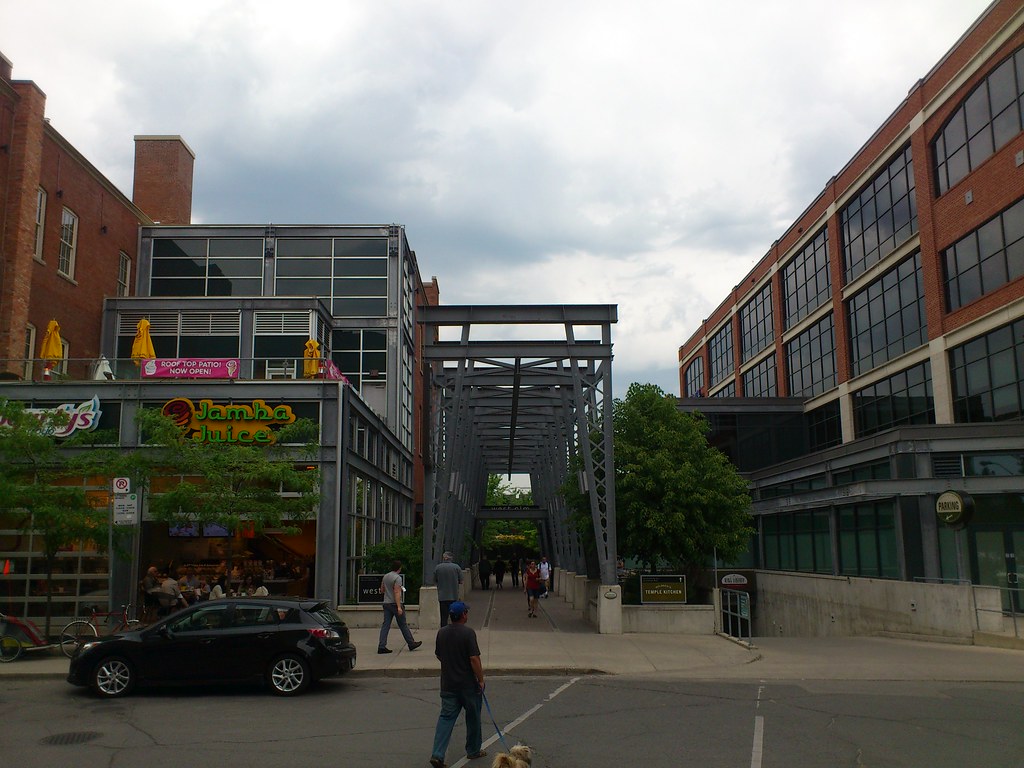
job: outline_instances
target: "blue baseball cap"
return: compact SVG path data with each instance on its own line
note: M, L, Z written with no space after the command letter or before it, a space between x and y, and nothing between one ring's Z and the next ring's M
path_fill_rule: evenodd
M469 607L464 601L454 601L449 608L449 615L453 618L460 618L468 611Z

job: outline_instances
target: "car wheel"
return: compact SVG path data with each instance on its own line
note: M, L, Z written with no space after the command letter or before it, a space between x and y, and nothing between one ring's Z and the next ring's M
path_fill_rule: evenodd
M303 692L309 687L311 680L311 673L308 663L302 658L292 655L278 657L271 665L268 674L268 680L271 691L276 695L287 696L296 695Z
M97 664L92 673L92 687L97 694L106 698L113 698L126 695L131 691L135 683L135 674L130 664L126 659L116 656L112 656L102 660Z

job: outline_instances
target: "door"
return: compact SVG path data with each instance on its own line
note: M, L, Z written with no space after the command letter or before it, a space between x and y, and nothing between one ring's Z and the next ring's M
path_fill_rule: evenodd
M975 531L973 552L975 568L975 583L987 586L1001 587L1003 610L1021 612L1023 603L1021 591L1024 585L1024 529L992 529Z

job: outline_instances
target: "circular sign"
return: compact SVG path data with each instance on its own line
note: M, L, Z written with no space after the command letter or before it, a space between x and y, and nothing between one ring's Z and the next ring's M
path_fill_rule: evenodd
M130 488L130 478L124 477L117 477L113 479L113 492L119 494L124 494L129 492Z
M953 491L945 491L936 500L936 515L947 525L953 527L962 527L966 525L973 511L973 499L969 496Z
M745 575L734 573L725 574L721 579L721 584L724 586L744 586L748 584L748 580Z

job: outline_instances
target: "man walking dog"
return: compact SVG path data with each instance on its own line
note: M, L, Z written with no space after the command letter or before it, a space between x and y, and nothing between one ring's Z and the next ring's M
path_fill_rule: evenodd
M469 607L463 601L454 601L449 608L450 623L440 629L436 636L435 653L441 664L440 688L441 708L436 727L430 765L434 768L446 768L445 757L454 726L461 710L465 710L466 734L466 757L471 760L484 757L487 753L482 748L481 718L482 698L485 685L480 653L475 631L466 625Z

